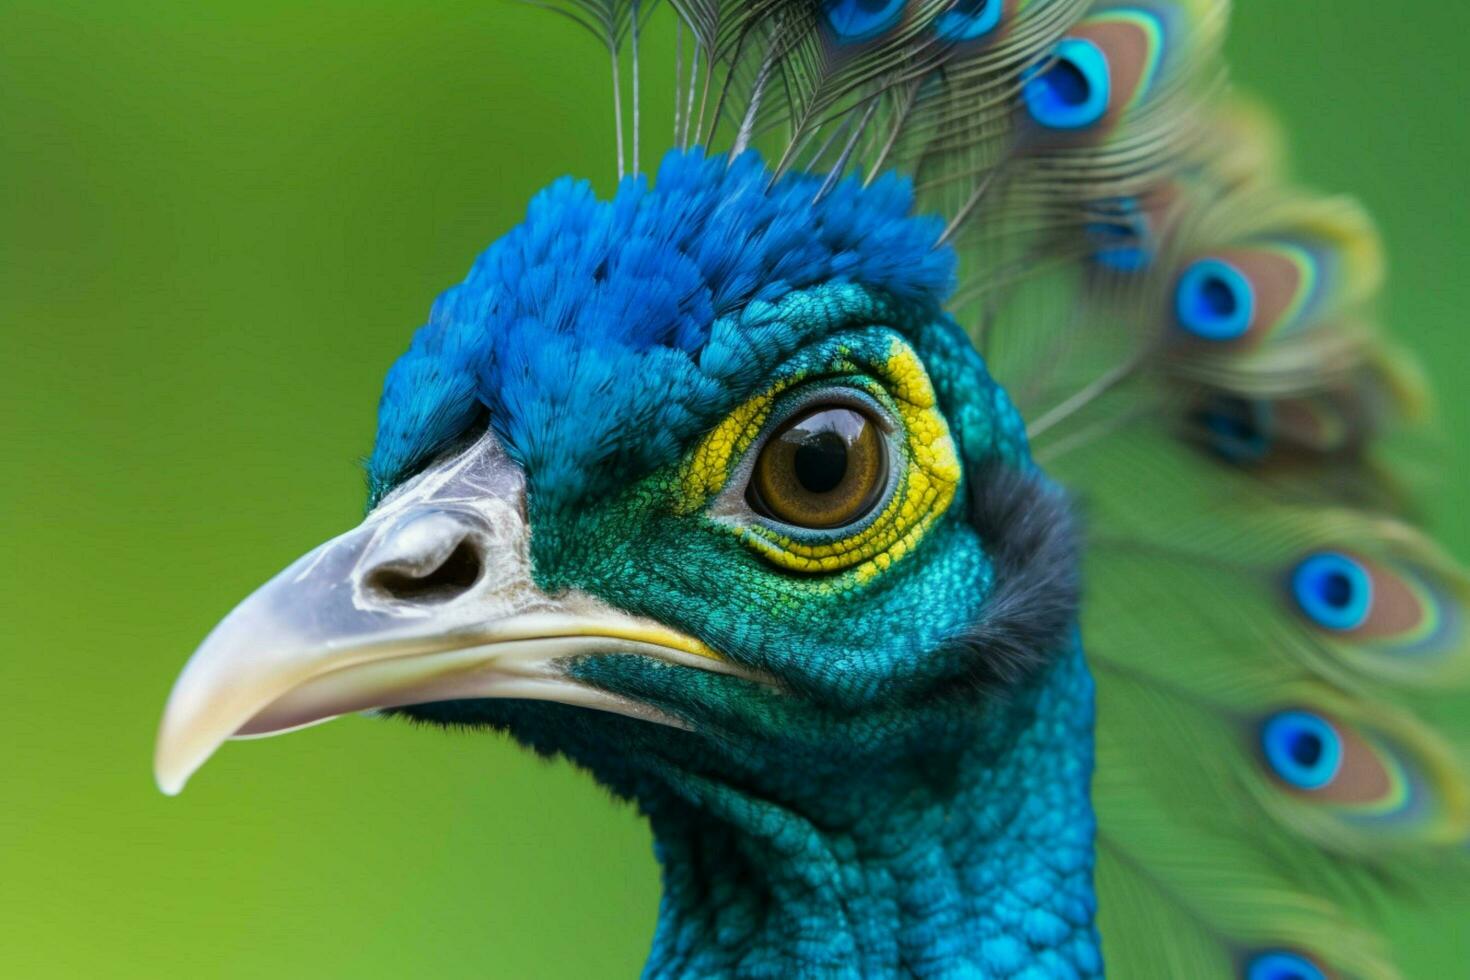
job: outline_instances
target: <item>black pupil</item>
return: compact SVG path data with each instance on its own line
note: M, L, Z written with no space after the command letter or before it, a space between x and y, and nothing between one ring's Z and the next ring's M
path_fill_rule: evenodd
M794 474L801 487L810 493L821 494L830 492L840 485L847 472L848 460L848 450L846 442L840 434L829 429L806 434L795 451L793 460Z
M1317 763L1322 756L1323 748L1322 740L1317 735L1303 732L1296 735L1292 740L1289 747L1290 756L1300 765L1309 768Z
M1060 59L1047 74L1047 81L1056 97L1066 106L1079 106L1087 100L1091 87L1083 71L1070 61Z
M1346 574L1336 572L1327 576L1322 586L1322 595L1329 606L1338 609L1344 608L1351 602L1353 589L1352 583Z
M1208 278L1204 284L1202 290L1202 299L1207 308L1213 313L1220 316L1230 315L1235 311L1236 305L1234 293L1228 284L1217 278Z

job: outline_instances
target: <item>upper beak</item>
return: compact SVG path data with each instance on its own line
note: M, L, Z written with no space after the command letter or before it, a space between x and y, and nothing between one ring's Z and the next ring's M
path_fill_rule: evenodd
M568 659L585 655L638 654L723 672L739 672L700 641L650 620L629 615L582 593L547 596L531 580L522 473L489 432L465 452L425 472L379 507L363 524L306 554L246 599L211 632L177 679L164 713L154 761L159 788L171 795L229 738L272 734L322 721L347 712L454 699L498 697L540 699L596 707L674 725L679 722L647 705L580 683L563 670Z

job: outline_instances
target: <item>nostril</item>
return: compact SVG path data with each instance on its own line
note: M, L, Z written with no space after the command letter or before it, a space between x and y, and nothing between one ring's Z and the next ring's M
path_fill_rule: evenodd
M420 569L386 566L378 568L369 574L365 584L372 591L392 600L422 603L442 603L456 598L468 591L478 580L483 570L482 556L476 541L470 537L459 542L441 562L431 568Z

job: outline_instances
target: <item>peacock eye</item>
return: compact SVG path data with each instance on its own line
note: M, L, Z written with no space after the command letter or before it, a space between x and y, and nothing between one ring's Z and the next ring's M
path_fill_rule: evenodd
M812 529L829 529L848 525L868 514L882 495L887 477L887 444L877 422L862 410L846 406L820 405L804 411L781 425L764 444L755 462L747 494L748 503L760 514L791 525Z

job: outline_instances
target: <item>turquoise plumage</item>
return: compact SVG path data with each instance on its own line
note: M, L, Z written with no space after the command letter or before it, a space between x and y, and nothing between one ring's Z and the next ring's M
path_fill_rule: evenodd
M371 709L450 726L504 729L535 751L567 757L650 817L666 886L648 976L1240 977L1264 980L1396 977L1373 912L1399 881L1453 888L1470 836L1470 784L1448 736L1414 716L1424 699L1470 680L1469 577L1413 522L1412 489L1383 451L1428 409L1413 362L1380 334L1371 312L1385 264L1369 218L1351 201L1310 196L1284 180L1279 136L1262 110L1230 94L1218 53L1228 14L1225 0L669 0L566 0L541 4L591 30L611 54L620 184L611 201L564 177L440 299L385 383L365 523L312 552L248 600L208 638L175 687L159 738L158 780L173 793L221 742ZM676 113L670 147L652 179L640 170L639 80L651 65L644 27L656 15L675 19Z

